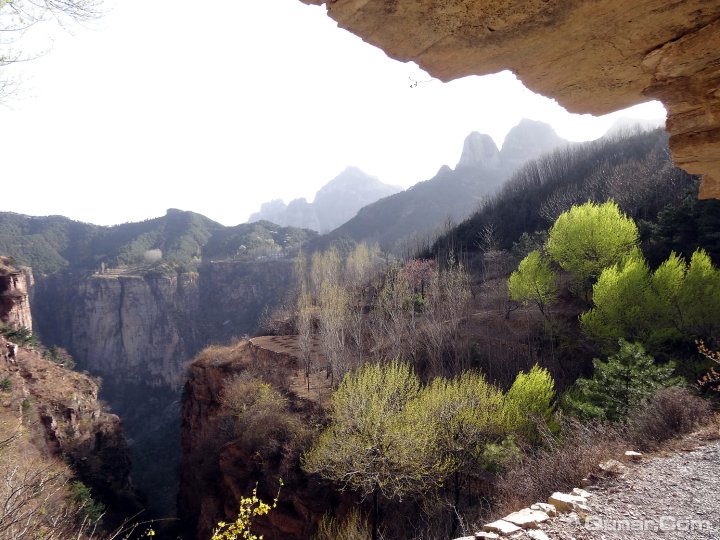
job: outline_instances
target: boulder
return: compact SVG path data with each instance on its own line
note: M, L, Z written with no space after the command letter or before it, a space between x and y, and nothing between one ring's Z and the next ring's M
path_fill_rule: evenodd
M557 517L557 510L555 506L551 504L539 502L531 505L530 509L535 510L539 510L545 512L548 516L553 517Z
M620 462L614 459L610 459L599 464L598 467L599 469L607 474L617 476L622 474L627 471L627 467Z
M643 454L639 452L635 451L626 451L624 454L624 458L628 461L641 461L643 458Z
M521 530L521 528L514 524L503 520L498 520L491 523L487 524L482 527L484 532L491 532L499 534L501 536L507 536Z
M525 529L536 529L540 523L546 522L549 518L549 515L543 511L526 508L519 511L514 512L503 518L503 520L511 523Z
M580 496L559 492L555 492L548 498L548 503L554 505L559 512L568 512L576 509L580 505L586 505L587 499Z
M584 490L579 488L574 488L572 491L572 495L574 495L585 498L587 499L593 495L587 491Z

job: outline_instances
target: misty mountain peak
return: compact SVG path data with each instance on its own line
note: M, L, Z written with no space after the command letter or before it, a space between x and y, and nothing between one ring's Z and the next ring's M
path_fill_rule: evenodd
M263 204L260 211L250 216L249 222L265 219L280 225L301 227L323 232L328 231L351 219L359 209L380 199L401 191L399 187L385 184L375 177L367 174L356 167L348 167L320 189L316 194L313 202L309 204L305 198L292 200L286 207L280 199Z
M551 125L539 121L523 119L520 123L511 129L505 139L500 154L503 161L507 163L516 161L523 162L533 159L558 147L567 144L567 141L558 136Z
M500 153L493 139L488 135L474 131L468 135L465 139L461 156L456 168L465 167L490 166L498 166Z

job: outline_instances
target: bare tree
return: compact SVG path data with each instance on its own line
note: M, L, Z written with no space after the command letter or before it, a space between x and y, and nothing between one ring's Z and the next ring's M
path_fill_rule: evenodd
M15 88L14 82L1 70L12 64L33 59L43 54L43 51L28 49L22 51L21 40L31 28L37 24L49 22L66 29L78 24L83 24L98 18L101 14L100 6L101 0L0 0L0 101L7 98Z

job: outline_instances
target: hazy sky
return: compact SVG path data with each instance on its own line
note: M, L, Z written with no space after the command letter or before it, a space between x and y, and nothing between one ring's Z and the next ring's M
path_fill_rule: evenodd
M443 164L456 165L465 136L473 130L490 134L500 146L507 131L524 117L550 122L562 137L573 140L597 139L619 116L655 118L665 115L661 105L655 102L601 118L568 114L552 100L530 93L511 73L467 78L445 84L432 79L413 64L402 64L341 29L318 7L307 6L296 0L207 0L201 3L178 0L122 0L108 6L110 12L91 29L77 28L72 35L49 24L35 29L25 46L42 47L54 39L53 49L40 59L14 66L12 74L22 80L21 94L0 107L3 194L0 209L35 215L60 214L83 221L111 224L157 217L170 207L196 211L229 226L242 222L267 199L308 197L350 164L387 182L405 187L432 177Z

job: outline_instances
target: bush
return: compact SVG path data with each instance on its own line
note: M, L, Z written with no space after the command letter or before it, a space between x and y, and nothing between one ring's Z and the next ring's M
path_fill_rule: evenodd
M11 391L13 387L12 380L8 377L6 377L1 380L0 381L0 391L6 391L4 392Z
M333 518L330 514L325 514L319 523L317 531L311 540L367 540L370 536L370 532L366 520L362 518L359 510L354 509L342 520Z
M76 518L79 523L88 522L92 524L96 524L101 520L106 508L104 504L94 501L90 488L80 481L74 481L69 484L70 499L76 506Z
M519 436L523 440L530 443L538 443L540 429L548 424L551 419L553 407L552 403L554 396L554 382L547 369L535 365L528 373L520 372L505 397L505 411L508 429Z
M34 346L38 344L38 340L27 327L0 326L0 334L12 342L22 346Z
M593 359L594 373L591 379L579 378L572 389L563 396L563 404L566 410L580 418L616 421L622 420L631 410L639 406L660 387L678 384L679 379L672 376L674 365L671 361L664 365L656 365L653 358L647 354L641 344L628 342L620 338L618 352L604 361Z
M671 387L659 389L649 401L630 415L627 422L628 440L642 450L650 450L656 448L659 443L670 439L681 434L690 432L698 426L711 420L713 413L709 403L685 388Z
M221 399L225 414L227 415L229 435L239 441L248 454L266 458L277 455L283 448L286 442L296 437L301 429L299 422L288 410L287 400L269 384L252 378L248 375L242 375L232 379L224 388Z
M543 449L527 455L500 478L497 485L496 504L497 513L506 513L539 501L543 501L554 491L568 490L581 485L581 480L597 469L597 465L610 457L616 456L624 447L618 431L614 428L604 424L589 423L585 425L573 420L567 420L564 425L560 436L555 437L546 432L546 445Z

